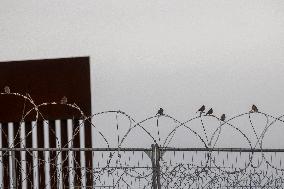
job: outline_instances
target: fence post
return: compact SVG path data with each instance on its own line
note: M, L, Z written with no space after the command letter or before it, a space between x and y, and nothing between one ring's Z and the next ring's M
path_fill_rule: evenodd
M160 176L160 160L161 158L160 149L158 145L159 144L153 144L151 145L152 149L151 155L152 167L153 172L152 179L152 188L155 189L161 189Z
M152 187L153 189L157 189L156 176L156 159L155 161L156 151L155 153L156 149L156 147L153 143L151 146L152 150L151 156L152 168L153 172L152 179Z
M160 152L160 148L159 148L158 144L155 145L156 151L156 170L157 174L156 172L157 181L157 185L158 189L161 189L160 176L160 161L161 157L159 156L161 156Z

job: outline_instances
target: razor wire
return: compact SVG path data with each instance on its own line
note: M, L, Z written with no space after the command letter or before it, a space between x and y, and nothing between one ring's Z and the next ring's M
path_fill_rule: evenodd
M155 114L140 121L136 121L132 116L120 110L104 111L88 116L75 103L69 104L66 97L57 102L35 103L29 94L6 92L0 93L0 97L7 95L22 99L32 107L28 110L23 111L18 123L1 123L0 169L2 169L2 174L0 179L1 187L6 186L17 188L29 185L35 188L143 188L262 188L284 188L283 171L284 148L280 137L278 141L280 147L274 148L269 146L271 139L275 140L272 130L276 129L276 134L284 127L284 115L275 116L262 112L245 112L224 120L214 115L197 114L187 120L181 121L168 114ZM40 109L44 107L57 105L69 107L79 112L81 117L67 120L72 131L72 135L58 131L55 123L49 122ZM49 140L55 140L55 147L33 145L28 147L22 143L40 136L33 136L38 128L46 126L49 130ZM83 132L85 127L91 127L92 147L86 147L79 139L80 147L74 147L75 137L84 138ZM35 113L35 119L31 122L26 121L27 116ZM62 145L62 138L67 136L67 141ZM25 135L21 131L25 125ZM16 131L9 130L13 126ZM56 123L61 127L60 121ZM159 156L155 155L158 150Z

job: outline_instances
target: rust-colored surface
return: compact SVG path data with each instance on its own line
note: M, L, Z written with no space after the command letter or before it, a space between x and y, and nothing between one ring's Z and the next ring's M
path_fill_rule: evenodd
M68 103L76 103L82 110L86 116L91 115L91 103L90 80L90 70L89 57L78 57L74 58L65 58L55 59L33 60L17 61L5 62L0 62L0 91L4 93L4 87L8 85L12 93L14 92L24 94L28 93L37 105L46 102L52 102L54 101L59 103L63 96L67 96ZM34 106L28 101L18 96L4 95L0 95L0 122L18 121ZM80 118L81 114L75 109L62 105L48 105L50 106L41 107L40 110L45 119L53 120L57 119L76 118ZM25 117L26 121L35 119L35 110Z
M86 116L91 115L90 69L89 57L78 57L76 58L66 58L38 60L13 61L9 62L0 62L0 92L4 93L4 87L9 86L10 90L9 94L0 95L0 121L2 123L2 147L8 147L8 141L7 137L8 133L8 126L7 122L14 122L14 127L15 133L19 133L19 122L23 119L26 124L26 147L32 147L31 121L36 120L36 112L40 112L38 120L49 120L50 147L55 147L56 138L54 134L55 128L55 124L54 120L60 119L62 124L61 129L62 133L61 138L63 147L67 146L67 124L66 119L70 118L76 120L81 119L81 112L74 108L60 103L63 96L67 96L67 102L71 104L75 103L79 106ZM31 153L26 153L27 158L28 184L29 189L33 185L32 172L32 158ZM17 93L31 97L35 104L39 105L45 102L56 102L60 104L50 104L38 107L39 111L28 111L35 107L30 101L20 96L14 95L11 93ZM38 147L43 148L44 144L43 140L44 136L42 125L42 121L37 122L38 128L37 136L38 140ZM9 181L8 156L4 156L3 159L5 167L4 172L4 188L9 185ZM91 125L86 123L85 126L85 144L87 148L91 147ZM53 164L50 168L52 173L51 178L52 188L56 188L57 179L54 175L56 169ZM64 177L68 175L68 166L65 161L63 165L64 185L68 185L68 177ZM45 173L43 168L44 162L40 161L39 166L40 177L43 178ZM74 137L74 146L79 148L80 142L78 132ZM86 153L86 163L91 167L92 158L91 153ZM87 172L87 185L92 185L92 172ZM19 135L15 135L15 147L20 147L18 141L20 141ZM80 156L79 152L74 152L77 162L80 162ZM16 164L16 175L20 175L20 169L19 164ZM20 152L15 152L17 162L20 162ZM17 177L17 188L21 188L20 177ZM40 188L44 188L44 179L40 179ZM57 157L55 153L51 151L51 159ZM43 152L39 152L39 158L43 160ZM80 169L76 169L76 174L80 176ZM76 185L80 185L80 180L76 180ZM66 159L66 152L63 152L63 158ZM74 126L74 131L78 129L78 125Z

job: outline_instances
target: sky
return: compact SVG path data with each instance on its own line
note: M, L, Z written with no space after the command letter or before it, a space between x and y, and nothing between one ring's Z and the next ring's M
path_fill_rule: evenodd
M111 1L107 0L57 0L0 0L0 61L57 58L83 56L90 56L91 63L92 101L93 113L108 110L121 110L128 113L138 120L154 115L161 106L166 113L173 116L182 121L194 116L197 109L203 104L208 108L213 107L216 117L225 112L228 118L237 114L249 111L252 104L256 104L261 111L277 116L282 114L284 109L283 97L284 91L284 52L284 0L230 0L181 0L177 1L165 0L146 1L132 0Z

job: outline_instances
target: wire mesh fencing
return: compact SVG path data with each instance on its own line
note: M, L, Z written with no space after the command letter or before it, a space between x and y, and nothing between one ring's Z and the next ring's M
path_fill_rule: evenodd
M0 96L8 95L23 98L25 102L31 104L30 108L21 115L18 122L0 123L0 188L135 188L153 189L170 188L284 188L284 166L282 162L284 158L284 144L281 140L283 131L283 115L277 117L258 111L249 111L226 119L212 114L198 113L185 121L180 121L160 110L154 115L139 121L134 120L131 116L121 110L100 112L87 117L76 104L68 104L66 99L61 101L36 104L28 94L24 95L7 91ZM44 106L55 106L59 104L79 111L81 116L68 119L47 120L41 110ZM33 113L34 119L26 119Z

